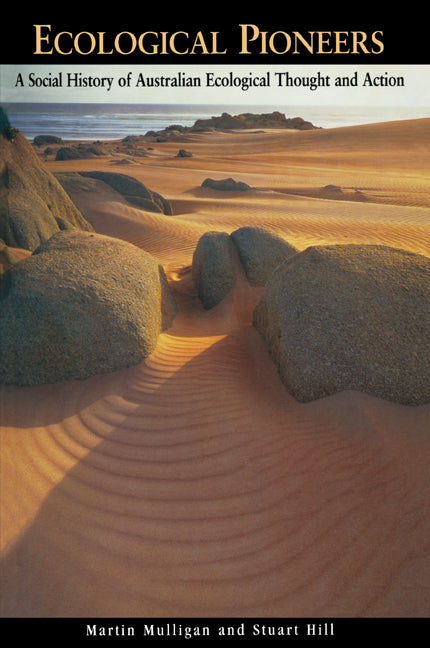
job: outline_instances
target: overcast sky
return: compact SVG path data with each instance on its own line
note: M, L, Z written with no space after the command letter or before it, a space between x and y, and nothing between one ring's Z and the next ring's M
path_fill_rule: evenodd
M424 106L428 107L430 117L430 66L426 65L355 65L268 65L129 65L53 65L1 65L0 96L1 102L71 102L130 103L265 104L315 105ZM144 77L175 77L180 71L187 76L201 78L201 87L176 87L143 88L136 85L140 74ZM259 79L269 73L270 86L257 86L245 91L238 87L207 87L207 73L212 73L214 78L228 77L231 71L234 77ZM110 90L106 80L104 88L66 87L67 73L77 74L79 78L113 78ZM312 90L302 84L291 87L278 86L279 72L288 73L290 78L320 78L319 88ZM372 77L403 77L405 86L363 86L367 72ZM36 79L52 81L62 72L62 87L36 86ZM357 85L334 86L337 77L347 77L351 82L355 77L357 72ZM24 87L17 82L21 73ZM282 75L283 84L287 75Z

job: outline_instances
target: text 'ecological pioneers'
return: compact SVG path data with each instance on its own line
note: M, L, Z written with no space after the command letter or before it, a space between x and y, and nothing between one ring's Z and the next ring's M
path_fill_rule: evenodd
M251 54L270 55L335 55L380 54L384 51L383 30L377 30L370 32L358 30L350 31L314 31L278 30L269 32L254 24L240 24L232 28L228 35L215 31L197 30L193 32L183 31L142 31L138 33L123 31L113 33L102 31L84 31L74 32L67 29L58 29L48 24L34 24L35 41L33 54L38 55L58 55L67 57L71 55L124 56L135 54L147 56L162 55L187 56L236 54L245 56Z

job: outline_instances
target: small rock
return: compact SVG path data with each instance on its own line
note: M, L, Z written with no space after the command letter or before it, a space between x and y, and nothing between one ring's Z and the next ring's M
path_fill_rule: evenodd
M39 146L47 144L62 144L63 140L59 137L54 136L50 135L42 135L40 136L36 136L33 140L34 145Z
M251 187L245 183L240 181L236 181L232 178L216 180L208 178L203 181L201 186L221 191L247 191L251 189Z

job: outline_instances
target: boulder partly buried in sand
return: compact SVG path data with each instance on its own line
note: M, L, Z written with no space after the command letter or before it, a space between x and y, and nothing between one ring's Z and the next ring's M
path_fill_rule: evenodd
M90 159L96 157L105 155L104 150L100 146L94 145L87 145L83 143L75 146L63 146L56 151L55 158L56 161L64 161L71 160ZM50 151L45 151L45 154L50 154Z
M234 273L232 257L232 243L229 235L225 232L211 231L204 234L199 240L193 255L192 268L192 277L197 290L199 298L204 308L208 310L220 303L227 295L234 286Z
M168 215L172 215L172 210L169 201L158 193L149 189L148 187L134 177L124 174L112 172L92 171L80 172L81 176L101 181L108 185L123 196L127 201L132 203L144 210L161 213Z
M62 144L63 142L62 138L56 136L48 135L40 135L33 138L33 144L36 146L41 146L51 144Z
M309 248L288 260L272 275L254 311L254 325L262 336L288 391L299 401L306 402L345 390L356 390L401 404L416 405L430 402L430 260L424 256L383 246L351 244Z
M137 364L149 355L155 348L159 334L170 325L176 313L176 305L169 288L163 269L154 257L129 243L105 236L81 232L60 232L34 251L32 255L11 267L3 279L0 289L0 383L17 385L31 385L87 378L91 375L110 372Z
M46 169L22 133L17 132L12 140L0 134L0 236L7 246L26 249L32 251L58 231L66 229L77 229L85 231L93 231L92 226L87 222L53 175Z
M264 228L259 227L245 226L235 231L231 234L231 238L236 247L241 264L250 285L255 286L264 286L275 268L297 252L296 248L274 233Z
M241 181L237 181L232 178L227 178L218 180L210 178L208 178L203 181L201 186L204 187L221 191L248 191L252 188L249 185Z

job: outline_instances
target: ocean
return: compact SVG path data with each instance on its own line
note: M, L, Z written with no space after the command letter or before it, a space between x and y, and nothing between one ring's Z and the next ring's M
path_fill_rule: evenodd
M262 105L150 104L69 103L3 103L11 124L22 132L29 140L39 135L54 135L67 140L108 140L121 139L129 135L142 135L151 130L161 130L172 124L191 126L197 119L220 115L225 112L235 115L243 112L260 113L269 113L276 110L284 114L287 118L301 117L319 127L330 128L388 121L430 117L430 107L366 106L302 106Z

